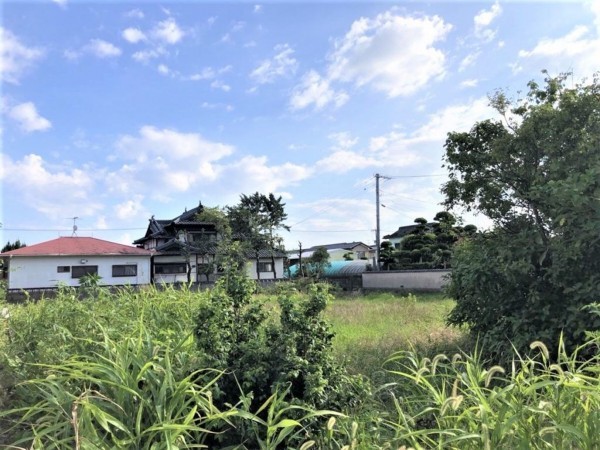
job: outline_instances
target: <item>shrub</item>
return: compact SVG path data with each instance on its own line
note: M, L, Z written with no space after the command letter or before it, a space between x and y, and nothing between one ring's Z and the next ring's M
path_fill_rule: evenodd
M358 401L358 393L365 389L361 383L351 380L333 358L331 341L333 336L327 323L323 318L323 312L330 298L326 285L314 284L307 295L291 292L279 297L279 317L274 317L268 313L263 302L252 295L254 283L241 274L229 273L220 279L206 301L201 305L195 332L199 349L204 355L203 365L227 372L216 382L213 391L217 405L234 405L241 401L248 402L248 409L256 408L267 401L275 392L285 393L283 400L303 407L337 409L350 407ZM230 430L220 443L236 444L251 438L241 426L236 431Z

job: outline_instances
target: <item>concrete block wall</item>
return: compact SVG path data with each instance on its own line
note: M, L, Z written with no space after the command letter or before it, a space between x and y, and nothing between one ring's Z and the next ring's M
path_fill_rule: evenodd
M429 291L441 291L448 282L447 278L451 272L450 270L437 269L439 270L423 270L366 272L362 274L362 286L364 290L375 290L379 289L386 290Z

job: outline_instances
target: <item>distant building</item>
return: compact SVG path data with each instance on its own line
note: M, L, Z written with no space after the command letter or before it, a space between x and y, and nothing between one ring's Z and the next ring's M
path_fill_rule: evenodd
M21 290L54 288L60 285L79 286L79 278L87 274L96 274L100 276L102 285L142 285L150 283L150 267L151 251L90 237L75 237L63 237L1 253L0 258L4 259L7 269L9 290Z
M215 261L218 241L221 239L213 223L200 221L197 215L203 211L204 206L200 202L197 207L185 211L174 219L155 219L153 215L149 220L148 228L144 236L132 242L138 246L153 252L152 265L152 281L156 283L168 283L189 282L198 283L215 281L218 273ZM261 249L259 253L258 268L261 280L265 280L285 277L283 261L286 254L277 250ZM246 255L248 259L246 270L249 277L257 280L257 263L255 255ZM275 267L271 256L272 252L274 257Z
M394 248L398 249L400 248L400 244L404 237L412 233L420 224L412 224L410 225L402 226L398 228L398 230L391 234L383 236L383 239L389 241L393 244ZM427 230L432 230L434 225L437 223L431 222L425 225Z
M350 261L363 260L371 262L375 255L375 249L361 242L351 242L347 243L340 243L319 245L310 247L302 250L302 255L299 254L299 250L296 250L288 252L288 258L291 265L298 263L300 258L310 258L317 248L324 247L329 253L331 262L336 261Z

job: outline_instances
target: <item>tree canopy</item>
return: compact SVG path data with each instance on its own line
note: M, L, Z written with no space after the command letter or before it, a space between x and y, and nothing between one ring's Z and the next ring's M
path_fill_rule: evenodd
M451 324L468 324L498 356L510 354L512 344L524 351L532 340L540 339L550 346L558 343L561 331L566 343L574 345L583 342L586 330L597 329L600 323L582 307L600 298L600 156L600 87L598 80L570 87L565 86L566 76L547 77L543 86L532 81L528 85L529 91L523 99L513 101L500 91L491 97L491 105L504 117L503 121L488 120L474 124L470 132L449 132L445 147L445 163L451 178L442 188L447 208L458 206L482 213L491 218L495 225L493 231L478 234L460 247L454 260L450 292L458 302L450 317Z

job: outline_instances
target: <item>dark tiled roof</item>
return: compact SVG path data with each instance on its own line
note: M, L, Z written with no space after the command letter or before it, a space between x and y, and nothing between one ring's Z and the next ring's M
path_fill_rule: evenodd
M200 202L198 206L189 210L183 211L185 212L171 220L163 219L155 219L153 215L149 220L148 228L144 237L138 239L133 242L135 245L139 245L150 239L161 237L166 238L175 235L177 227L191 227L210 226L214 227L214 224L207 222L201 222L194 220L198 213L202 212L204 208Z
M408 225L399 227L397 231L391 234L383 236L383 239L388 239L401 238L409 234L416 229L419 225L418 224L414 224L412 225ZM436 224L432 222L433 223L427 223L426 225L427 229L430 229Z
M151 255L151 251L121 244L90 237L75 237L62 237L52 240L6 252L0 255L5 256L65 256L69 255L78 256L105 255Z
M351 242L349 243L340 243L321 245L314 246L309 248L303 249L303 251L313 251L318 248L323 247L328 250L341 249L347 250L351 250L356 247L360 245L364 245L366 247L370 247L362 242Z

